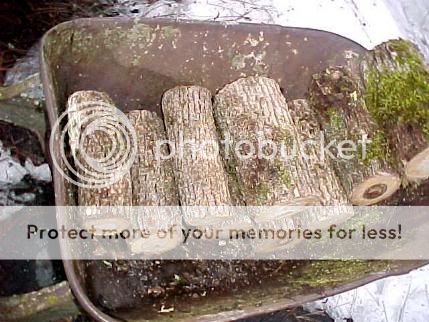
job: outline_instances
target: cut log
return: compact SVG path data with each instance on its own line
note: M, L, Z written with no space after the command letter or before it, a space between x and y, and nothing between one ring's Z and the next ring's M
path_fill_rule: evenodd
M112 210L115 215L107 217L107 207L113 207L132 206L131 176L129 172L125 172L119 180L110 184L111 177L106 177L106 187L98 187L102 182L104 174L97 169L91 162L105 162L115 157L115 153L121 153L121 150L114 150L114 144L120 142L119 134L112 129L99 127L93 131L84 131L94 124L94 118L90 115L96 115L98 107L113 106L113 102L106 93L91 91L78 91L69 97L67 107L70 125L68 129L70 147L74 158L78 174L82 176L85 186L78 186L78 205L83 206L104 206L98 209L94 208L86 214L84 227L90 229L92 225L96 228L96 235L102 235L107 230L113 231L115 229L119 231L129 228L129 212L122 213ZM92 188L91 178L98 180Z
M348 197L354 205L373 205L389 198L400 187L400 179L397 174L395 164L392 160L384 132L376 125L366 107L358 84L344 67L329 68L322 72L313 76L313 80L309 91L311 106L317 110L325 137L325 146L333 147L327 156L333 160L334 168Z
M230 153L224 156L228 163L231 175L236 178L236 184L241 192L244 202L248 206L255 206L283 204L320 204L317 188L308 183L312 181L306 162L297 153L299 141L286 101L282 94L278 85L275 81L264 77L250 77L238 80L224 87L215 97L215 118L223 140L231 143Z
M265 212L259 212L255 219L257 229L271 229L275 231L286 230L293 228L290 224L292 215L291 210L297 212L294 221L298 220L304 227L313 228L323 228L328 224L341 223L353 216L353 211L347 207L332 208L329 220L316 216L301 219L303 208L298 206L318 205L335 206L346 205L348 201L343 189L331 165L330 161L323 158L320 147L321 131L316 114L310 108L306 100L298 100L291 102L290 106L286 107L281 95L278 103L273 106L285 106L283 111L276 111L277 115L283 115L287 121L280 124L287 128L292 128L299 152L296 158L300 159L285 162L295 161L299 171L292 172L303 176L305 181L295 180L299 184L303 184L307 186L313 197L290 199L279 203L272 201L271 205L277 205L284 203L290 207L285 207L284 211L280 208L271 209ZM219 100L215 98L215 113L219 126L225 134L230 136L232 140L250 140L246 131L233 134L229 132L241 123L238 119L234 125L234 118L242 117L243 113L237 112L233 115L226 116L225 111L231 111L233 104L233 97L228 110L225 104L221 107L223 112L219 112ZM255 252L262 253L279 251L287 247L291 247L291 240L284 240L275 239L255 242ZM280 131L279 126L273 126L268 119L263 125L259 125L265 132L264 139L270 139L277 144L281 144L276 137L269 136L272 129ZM250 107L255 114L254 125L257 118L262 119L259 115L273 115L269 112L261 112L257 114L261 107L257 105L258 100ZM249 88L244 89L251 93L257 92L257 89ZM278 169L280 160L275 160L274 166ZM275 86L272 81L268 86ZM246 197L250 194L244 190ZM263 82L271 82L264 78ZM223 125L231 126L231 130ZM239 102L245 106L250 105ZM285 195L289 191L285 189ZM234 160L235 165L239 162ZM258 143L253 141L256 146Z
M347 197L333 167L332 160L324 156L321 145L323 132L319 123L316 112L310 106L307 100L303 99L298 99L289 103L289 108L295 127L299 134L298 139L299 146L304 147L303 152L304 156L307 160L306 164L310 180L309 184L317 188L315 192L321 201L321 205L325 206L344 205L348 203Z
M163 95L162 106L167 133L170 144L170 151L173 156L174 170L179 192L181 206L232 206L234 197L230 194L228 177L220 154L219 139L213 116L212 96L209 90L196 86L179 86L168 91ZM226 211L223 216L213 216L208 213L197 215L185 215L184 219L188 225L205 228L214 226L221 229L231 229L247 227L251 223L249 218L239 218Z
M257 222L256 227L260 238L251 242L256 252L260 254L271 254L275 260L275 256L283 251L288 251L306 239L301 236L297 236L297 230L304 231L314 231L318 230L322 231L328 228L332 225L339 225L344 223L353 217L354 213L352 205L336 204L332 206L322 207L310 205L306 205L292 206L292 205L264 208L260 208L260 217L264 217L264 212L269 212L272 218L273 213L278 214L277 218L269 220Z
M215 117L223 139L232 141L234 154L226 157L247 206L274 205L288 205L298 213L301 206L322 205L339 205L347 203L347 199L340 183L328 161L323 160L318 149L320 138L320 127L315 116L304 99L292 102L290 109L276 82L264 77L249 77L235 82L223 88L215 98ZM279 211L271 211L256 214L254 220L258 228L289 229L285 225L292 214ZM254 243L256 251L260 253L273 252L282 249L290 240L274 240ZM254 146L246 151L255 152L253 156L243 158L241 152L237 147L242 142ZM343 222L353 214L349 211L339 213L333 212L332 222ZM316 226L320 223L316 219L314 223L306 222L308 226ZM263 146L264 141L273 143L269 148Z
M304 153L309 157L307 161L307 170L310 174L311 182L308 183L317 188L316 192L323 206L336 206L321 209L320 213L314 209L310 212L305 212L306 207L302 207L302 213L298 207L285 208L286 213L283 213L281 207L270 210L268 214L262 213L258 215L259 222L262 218L272 217L275 211L278 215L278 219L265 222L258 225L258 229L273 229L276 231L293 229L299 226L309 229L323 229L328 227L333 224L340 224L350 219L353 215L353 209L347 205L348 201L340 182L337 177L334 170L330 159L323 158L320 147L321 138L322 134L316 113L309 105L306 99L299 99L289 102L288 104L294 125L300 135L298 137L300 146L305 146ZM295 246L300 241L296 239L284 239L274 238L257 243L257 251L260 253L269 253L281 251ZM296 213L292 217L289 210L293 209Z
M138 149L136 159L131 169L133 206L179 206L178 192L174 177L172 160L160 158L169 154L167 145L161 144L167 139L163 121L155 113L142 110L128 112L128 116L136 132ZM132 253L160 254L173 249L181 242L180 230L181 226L181 217L179 212L152 208L144 211L134 207L136 217L133 222L135 227L146 233L147 237L131 241L130 245ZM172 227L175 233L168 238L159 238L158 232L162 230L169 231Z
M405 175L409 182L419 182L429 177L429 70L417 48L410 42L403 40L392 40L378 46L372 50L362 65L366 102L369 110L386 133L391 149L399 164L404 165L400 169Z

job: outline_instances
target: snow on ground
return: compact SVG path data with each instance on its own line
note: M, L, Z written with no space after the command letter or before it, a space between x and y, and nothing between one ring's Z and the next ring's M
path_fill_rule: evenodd
M46 182L50 182L52 179L50 169L46 163L36 167L30 159L26 159L24 165L21 165L21 163L12 157L9 150L4 148L0 140L0 185L12 184L16 184L20 182L26 175L30 175L33 179Z
M36 73L38 73L39 69L39 57L40 41L34 45L30 49L25 57L18 59L12 69L7 72L5 77L4 86L6 86L22 81L26 78ZM40 101L44 99L42 83L40 81L27 89L20 95L27 98L35 100L36 105Z
M19 188L25 176L28 176L36 181L43 182L51 182L52 180L51 172L48 164L43 164L39 166L35 166L31 160L28 157L23 164L22 164L12 156L9 149L4 148L2 143L0 140L0 205L5 206L13 206L31 203L35 201L37 197L35 192L21 192L19 195L15 194L15 188ZM2 213L9 213L7 210ZM12 209L10 213L15 212Z
M400 29L406 36L408 38L416 43L426 56L427 61L429 61L429 4L427 0L408 0L404 1L392 0L384 0L388 3L388 7L392 14Z
M230 23L242 22L275 24L288 26L319 29L332 32L354 40L369 49L382 42L393 38L406 37L417 43L429 62L429 6L427 0L408 0L404 1L392 0L250 0L159 0L150 5L145 0L118 0L111 12L116 10L121 16L140 17L155 17L171 19L206 20ZM14 69L7 73L5 85L20 81L38 70L38 45L36 44L29 52L26 58L19 60ZM27 96L38 99L42 96L41 84L25 92Z
M120 13L124 15L150 17L164 17L186 19L240 22L267 23L289 26L320 29L336 33L357 41L369 49L382 41L392 38L397 38L401 33L383 0L364 0L360 1L348 0L229 0L184 0L179 3L172 1L164 0L156 2L148 7L144 1L137 1L119 0L117 8Z
M429 321L429 295L428 291L429 279L429 266L425 266L406 275L386 278L367 285L323 300L308 304L304 306L308 311L322 310L326 311L336 322L343 322L347 319L351 319L355 322L424 322Z

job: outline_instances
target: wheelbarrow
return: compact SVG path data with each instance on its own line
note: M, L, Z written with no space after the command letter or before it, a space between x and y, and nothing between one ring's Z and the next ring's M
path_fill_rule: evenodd
M107 92L119 107L125 111L142 108L160 113L160 98L165 91L177 85L201 85L215 92L226 84L246 75L265 75L278 81L290 100L304 97L313 74L329 66L343 65L350 53L363 54L366 50L355 42L334 34L316 30L252 24L227 24L144 19L112 18L75 19L52 28L44 37L41 48L41 76L44 87L49 125L53 126L65 109L67 97L77 90L94 90ZM71 288L81 307L96 321L143 321L148 320L171 321L193 320L204 321L226 321L235 320L283 309L348 290L385 276L404 273L421 265L419 261L364 261L359 262L337 261L279 261L277 271L282 273L260 285L249 281L247 288L235 293L226 291L221 295L176 302L176 309L156 312L148 308L141 307L123 312L109 312L102 308L90 294L85 262L65 260L64 267ZM63 178L57 169L52 167L57 206L75 205L76 189ZM58 146L53 149L50 159L55 158L63 167ZM58 226L62 224L62 216L57 216Z

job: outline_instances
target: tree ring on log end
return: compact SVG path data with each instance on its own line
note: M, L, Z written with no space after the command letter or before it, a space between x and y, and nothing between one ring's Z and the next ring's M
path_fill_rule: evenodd
M386 184L377 184L370 187L365 191L364 196L365 199L374 199L379 197L384 194L387 190L387 188L388 188Z
M293 240L283 241L285 242L279 242L279 240L270 240L255 246L255 250L256 254L265 254L265 255L270 253L274 255L276 253L281 251L285 249L290 249L295 246L299 243L299 241L295 239L291 239Z
M405 170L405 174L408 180L413 182L416 181L420 181L429 178L429 148L426 149L419 153L407 163Z
M155 234L151 234L149 238L140 238L131 242L130 243L130 249L133 254L138 254L142 253L152 255L156 255L160 254L160 248L162 251L162 253L172 250L176 248L178 244L178 238L176 233L176 238L161 238Z
M114 235L128 229L130 225L128 220L121 218L101 218L97 219L92 219L86 220L84 224L85 228L89 230L94 228L95 230L94 235L99 235L97 236L106 235L104 236Z
M321 199L316 196L309 196L305 197L297 198L291 201L279 202L273 205L274 209L270 207L267 210L263 210L256 215L254 219L255 223L261 223L268 222L281 219L287 216L295 215L305 210L304 207L307 206L321 206Z
M280 202L275 204L275 211L271 208L264 211L258 212L254 219L255 223L258 227L258 229L268 229L275 228L275 230L281 229L284 230L294 229L297 224L296 219L300 217L299 214L305 211L305 206L321 206L321 199L316 196L310 196L308 197L297 198L288 202ZM296 239L289 239L283 240L274 238L276 239L262 241L254 244L254 249L257 254L265 254L274 253L294 246L300 241Z
M201 230L208 230L215 229L220 231L227 232L231 230L240 229L247 230L252 228L252 222L250 218L251 217L239 216L231 210L230 215L226 216L208 216L200 218L195 217L191 219L185 220L188 225ZM229 235L225 238L229 238Z
M357 186L353 191L351 198L351 202L355 205L359 205L364 206L376 204L390 197L399 189L401 182L400 178L396 176L389 174L384 174L384 173L369 178Z

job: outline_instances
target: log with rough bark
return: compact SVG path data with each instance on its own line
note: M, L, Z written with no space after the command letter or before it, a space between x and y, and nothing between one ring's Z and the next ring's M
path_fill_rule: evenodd
M333 168L332 161L324 156L320 144L323 135L321 129L316 113L305 99L297 99L289 103L289 108L294 125L299 134L298 138L299 142L299 146L304 147L302 152L307 159L306 165L307 167L306 171L310 174L310 180L309 184L316 187L316 194L321 200L321 204L325 206L343 205L349 203L344 190Z
M301 147L305 145L304 154L311 158L307 163L307 170L310 174L310 180L309 184L317 188L316 192L321 201L321 205L326 206L336 206L321 209L320 214L315 208L311 212L305 212L305 207L299 212L300 207L294 208L297 213L292 217L282 213L282 208L276 208L269 211L271 217L273 212L279 212L278 219L262 223L258 225L258 229L265 229L286 230L300 226L309 229L321 229L326 228L333 224L340 224L346 221L353 216L353 210L347 206L348 202L347 198L339 180L336 175L330 160L323 157L320 147L321 138L322 134L316 113L309 105L306 99L298 99L288 103L288 105L293 122L299 134L298 140ZM273 238L257 243L257 251L260 253L270 253L274 251L280 251L284 249L289 249L299 242L296 238L286 239ZM264 214L259 214L257 218L265 218Z
M215 98L215 116L224 140L231 138L234 153L226 158L233 176L243 194L243 198L247 206L262 205L286 205L294 206L286 210L300 212L300 206L321 205L341 205L347 203L347 199L340 183L329 163L322 159L318 147L320 140L320 129L317 119L304 100L293 101L289 107L276 82L264 77L248 77L226 86ZM292 214L271 209L267 212L258 212L254 219L257 228L288 229L289 220L284 219ZM256 252L263 253L278 251L290 245L290 240L268 240L254 243ZM236 150L241 141L252 144L255 151L246 150L257 153L261 151L265 154L256 154L249 158L240 157L241 150ZM332 222L343 222L353 214L349 211L332 213ZM306 227L318 226L319 220L312 222L305 222ZM274 144L264 150L263 139ZM306 144L308 140L314 140L313 144ZM286 155L281 154L281 145ZM272 158L264 158L269 154ZM274 152L277 147L278 155Z
M167 91L164 95L162 101L162 107L168 138L171 143L170 147L174 162L174 170L179 192L181 206L229 206L233 205L234 196L230 193L228 177L220 153L220 145L218 135L213 116L212 96L209 90L196 86L180 86ZM244 228L250 224L250 219L236 216L227 211L224 215L205 213L200 214L188 213L183 216L188 225L199 227L215 226L222 229Z
M143 110L136 110L128 113L128 117L136 132L138 149L136 159L131 169L133 206L179 206L178 192L174 177L172 160L168 159L165 160L161 157L169 154L167 145L162 144L166 139L166 134L163 122L155 113ZM135 253L158 254L174 249L181 241L180 231L181 221L178 211L164 211L151 208L143 213L133 213L136 217L133 221L135 227L147 233L147 237L130 241L131 252ZM161 230L168 230L173 227L175 232L168 238L159 238L157 232ZM139 212L139 208L134 208L135 212Z
M241 192L245 205L250 206L286 204L320 204L319 192L318 188L309 183L312 181L307 162L300 156L298 133L293 122L289 109L277 83L273 80L263 77L248 77L236 81L224 87L215 97L215 118L223 140L230 141L231 147L229 153L223 157L227 160L230 175L236 179L236 184Z
M385 132L394 156L399 164L404 166L399 167L409 182L419 182L429 177L429 69L417 48L410 42L403 40L392 40L375 47L368 55L362 64L363 78L366 102L369 110Z
M372 205L387 199L397 191L401 183L389 150L387 141L383 132L372 118L366 107L359 85L346 69L341 67L333 67L313 76L309 92L311 106L318 112L325 138L325 145L331 149L325 149L327 158L331 158L336 172L348 197L354 205Z
M97 170L88 162L91 158L97 162L112 158L112 153L118 152L113 150L115 140L119 140L116 133L110 129L96 129L93 131L85 132L94 120L91 116L95 113L98 107L110 106L114 106L112 101L109 96L105 93L93 91L77 91L69 97L67 107L70 126L68 129L70 147L76 164L80 163L82 166L77 168L77 172L85 178L98 175ZM87 186L78 186L78 204L81 206L103 206L103 210L92 208L95 211L88 211L85 218L84 227L88 228L95 227L97 236L107 231L120 231L129 228L129 213L122 213L118 215L118 212L111 216L107 217L106 212L107 207L120 207L132 205L132 197L131 176L128 170L118 181L103 187L91 187L90 181L84 182ZM94 110L85 112L86 108L94 108Z

